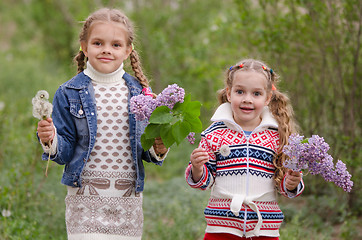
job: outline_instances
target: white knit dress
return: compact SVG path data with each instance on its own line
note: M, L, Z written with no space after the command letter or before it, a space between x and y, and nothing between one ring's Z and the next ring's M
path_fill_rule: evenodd
M142 236L143 219L142 202L142 194L135 193L136 172L132 157L129 135L129 124L127 108L128 104L128 89L122 77L124 73L123 64L116 72L109 74L102 74L96 71L91 65L87 63L87 69L83 72L90 77L94 88L97 108L97 136L94 148L82 173L82 188L76 188L68 187L68 193L65 200L66 206L66 220L68 240L140 240Z

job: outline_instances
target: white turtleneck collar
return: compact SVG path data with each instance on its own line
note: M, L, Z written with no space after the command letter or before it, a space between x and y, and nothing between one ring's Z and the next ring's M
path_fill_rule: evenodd
M103 84L112 84L117 83L122 81L122 78L125 72L123 69L123 62L121 65L116 71L107 74L101 73L95 69L94 68L88 61L87 63L87 67L84 71L84 74L88 76L93 80L91 81L96 83Z
M243 130L240 125L238 125L235 121L233 117L231 106L232 105L228 102L220 105L215 112L211 119L211 121L222 121L231 129L237 131L242 132ZM260 124L254 130L254 131L260 128L264 128L271 127L278 128L278 126L277 122L270 111L268 106L265 106L261 115L262 120Z

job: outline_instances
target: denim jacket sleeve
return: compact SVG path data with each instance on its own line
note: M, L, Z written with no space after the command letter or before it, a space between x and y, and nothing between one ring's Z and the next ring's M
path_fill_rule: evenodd
M62 86L57 90L54 96L53 103L53 115L52 113L53 122L57 129L57 135L58 145L56 154L51 156L51 160L56 162L61 165L68 163L73 156L76 143L76 126L72 120L70 109L70 104L67 99L65 94L64 94ZM47 159L48 155L44 153L43 155L43 159Z

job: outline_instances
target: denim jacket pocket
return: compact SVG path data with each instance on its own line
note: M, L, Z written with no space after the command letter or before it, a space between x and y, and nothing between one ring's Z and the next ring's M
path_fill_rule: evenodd
M82 104L79 102L70 102L70 113L77 118L84 118L85 116L85 112L84 112Z
M86 116L86 114L80 101L70 101L70 112L71 114L74 118L74 123L75 123L78 136L78 141L83 141L88 139L89 133L87 121Z

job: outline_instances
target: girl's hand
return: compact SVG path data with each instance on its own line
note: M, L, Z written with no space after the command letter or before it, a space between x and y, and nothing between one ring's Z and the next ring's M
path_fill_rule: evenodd
M47 118L46 120L42 120L38 122L38 129L37 127L38 136L43 144L46 144L52 141L54 137L55 133L54 124L53 126L52 118Z
M155 141L153 145L154 150L157 155L161 155L161 158L167 151L167 149L164 144L161 138L159 137L154 139L156 140Z
M300 172L298 171L294 171L290 169L289 168L286 174L285 183L285 187L286 185L287 190L292 191L297 187L300 182L302 178L302 176Z
M207 151L202 148L196 148L191 154L190 159L192 166L191 173L192 171L192 177L195 182L197 182L201 179L203 172L203 167L205 163L209 161L209 157Z

